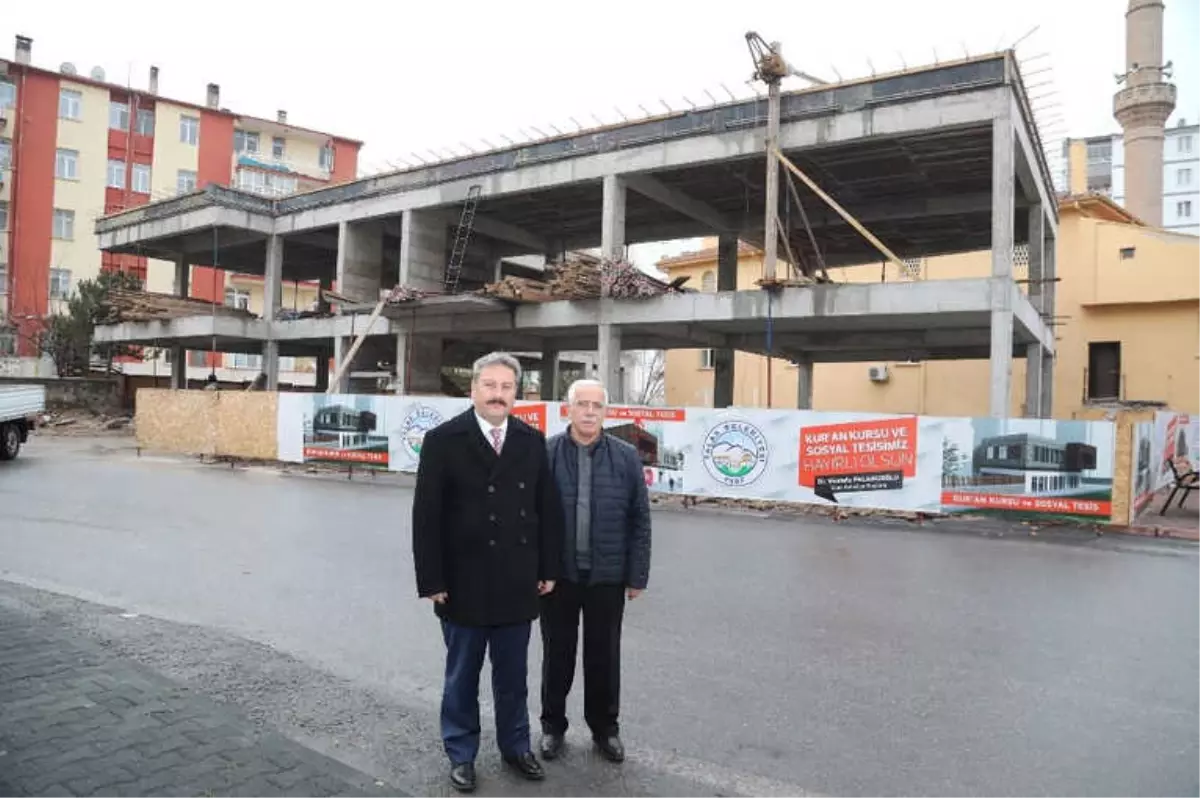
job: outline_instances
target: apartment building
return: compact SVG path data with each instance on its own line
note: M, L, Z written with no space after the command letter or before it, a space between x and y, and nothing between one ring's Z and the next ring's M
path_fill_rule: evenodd
M1200 236L1200 124L1188 124L1187 119L1180 119L1175 125L1165 130L1162 165L1163 170L1162 217L1164 230ZM1117 204L1124 205L1126 194L1126 174L1123 138L1119 133L1064 141L1064 186L1070 195L1094 192L1110 196Z
M280 196L356 179L360 141L292 124L282 109L273 119L238 113L221 106L219 85L209 84L202 103L160 96L158 67L151 67L145 89L109 83L99 66L82 75L74 64L64 63L56 70L33 65L32 40L18 35L13 60L0 59L0 354L9 372L45 368L37 353L37 332L45 316L58 310L80 280L96 277L101 271L118 270L139 275L151 291L171 291L175 264L139 256L100 253L93 230L96 217L196 190L213 183L267 196ZM204 266L192 266L191 295L212 301L236 300L237 291L224 274ZM219 354L202 362L207 367L221 366Z

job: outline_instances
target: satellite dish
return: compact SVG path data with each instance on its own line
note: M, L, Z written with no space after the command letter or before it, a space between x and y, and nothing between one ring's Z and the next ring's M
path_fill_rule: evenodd
M63 62L60 67L60 72L67 75L77 75L77 70L74 64L70 62Z
M91 78L97 81L105 81L105 72L103 68L98 65L91 70L90 74Z

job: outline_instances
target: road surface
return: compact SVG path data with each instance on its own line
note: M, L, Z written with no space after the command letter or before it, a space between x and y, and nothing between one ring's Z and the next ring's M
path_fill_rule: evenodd
M1196 795L1200 790L1198 557L1194 544L1106 536L997 534L818 519L778 520L702 509L656 511L651 588L626 610L622 724L631 759L620 767L600 761L580 736L543 785L522 784L500 771L486 703L481 794L759 794L987 794ZM37 438L0 476L0 598L37 608L59 623L238 709L305 745L411 792L443 794L445 766L436 732L443 646L429 604L415 599L409 533L410 490L385 479L372 484L135 456L119 442ZM531 649L530 711L536 727L539 653ZM582 726L579 695L572 695L573 732Z

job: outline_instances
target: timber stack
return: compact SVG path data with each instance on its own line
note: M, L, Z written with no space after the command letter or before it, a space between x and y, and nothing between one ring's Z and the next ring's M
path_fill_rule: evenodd
M682 279L667 283L656 279L626 261L608 261L583 253L569 253L564 260L556 264L547 264L544 279L506 275L500 281L486 285L480 292L484 295L517 302L536 302L595 299L604 296L623 299L642 298L681 292Z
M123 322L141 322L213 315L232 318L255 319L256 315L249 311L203 300L166 294L113 288L98 309L97 324L115 324Z

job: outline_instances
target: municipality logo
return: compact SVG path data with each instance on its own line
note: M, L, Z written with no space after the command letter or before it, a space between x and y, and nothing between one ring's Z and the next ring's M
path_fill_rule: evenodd
M443 416L434 408L418 404L404 419L400 432L403 444L409 455L415 459L419 459L426 433L443 422Z
M714 480L729 486L741 486L751 484L761 476L766 467L768 458L768 445L765 435L754 425L744 421L725 421L711 428L704 439L702 447L702 459L706 469Z

